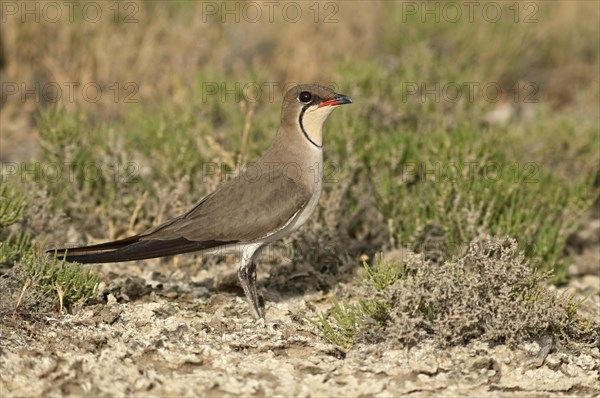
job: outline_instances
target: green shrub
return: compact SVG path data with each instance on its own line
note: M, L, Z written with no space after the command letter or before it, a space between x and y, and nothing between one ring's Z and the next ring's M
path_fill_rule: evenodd
M357 341L367 342L385 340L397 345L413 345L424 339L432 339L442 346L465 344L474 339L495 343L515 344L525 340L549 336L565 344L593 346L600 343L599 324L578 314L577 308L581 302L568 295L556 294L547 289L545 282L548 275L532 271L524 255L518 252L516 241L505 239L485 239L472 242L464 256L442 265L423 260L421 256L410 254L403 263L389 261L379 256L372 267L365 263L366 274L354 292L357 298L354 302L335 302L331 311L313 322L320 330L325 339L343 347L348 347Z

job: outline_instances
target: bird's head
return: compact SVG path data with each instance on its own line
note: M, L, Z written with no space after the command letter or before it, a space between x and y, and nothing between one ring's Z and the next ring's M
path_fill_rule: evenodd
M322 128L325 121L331 112L340 105L353 103L350 98L342 94L338 94L326 86L315 84L302 84L293 87L286 92L284 99L282 113L282 126L289 128L298 129L311 144L320 148L322 145Z

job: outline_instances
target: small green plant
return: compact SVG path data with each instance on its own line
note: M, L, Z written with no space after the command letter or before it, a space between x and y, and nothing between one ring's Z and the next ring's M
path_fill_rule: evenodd
M98 282L98 277L89 269L76 264L69 264L38 252L34 243L34 239L28 231L20 230L1 237L0 246L0 267L5 275L1 282L3 291L14 291L19 292L14 303L5 302L0 306L5 309L11 306L15 308L24 307L34 310L43 302L54 302L60 313L63 308L69 308L83 303L93 295ZM0 187L0 220L1 232L15 224L20 222L26 209L25 195L12 185L7 184Z
M31 250L32 246L31 237L28 232L21 232L15 236L11 234L4 241L0 242L0 268L8 268L12 267L25 256L27 256Z
M375 266L371 267L366 260L363 260L363 265L365 272L363 278L363 282L373 287L376 291L380 292L383 291L393 284L399 279L404 279L406 275L405 274L406 269L401 267L399 263L390 262L385 259L382 253L378 253L375 258Z
M98 276L91 271L91 269L78 264L71 264L67 263L63 260L59 260L42 255L29 257L21 263L24 271L20 281L23 286L29 280L32 288L37 290L42 293L45 297L52 297L57 301L59 310L82 304L93 295L99 281Z
M19 239L0 242L0 255L2 259L2 264L15 264L7 273L8 280L3 282L12 284L12 290L17 290L21 292L19 297L14 304L15 310L21 307L25 307L32 312L37 312L37 307L48 308L44 303L53 303L55 308L61 313L64 308L68 309L85 303L94 293L99 280L98 276L90 269L78 264L69 264L46 255L42 253L38 253L28 234L21 234ZM24 296L25 292L31 294Z
M318 320L311 321L321 332L325 340L342 347L349 348L356 338L364 329L366 320L371 319L380 324L384 322L389 313L389 308L384 300L378 297L376 293L383 292L400 279L406 278L406 268L402 267L399 262L387 261L382 254L376 254L373 267L367 261L363 260L364 273L360 280L362 285L370 287L375 293L372 297L359 300L354 304L346 301L341 302L336 299L333 300L333 307L328 317L322 314L318 314ZM332 322L328 321L331 316Z
M18 221L22 216L26 201L25 200L25 194L14 189L14 187L10 184L3 182L0 186L0 233L4 229Z
M0 268L12 267L17 260L31 247L31 238L28 233L24 232L13 233L7 233L7 228L18 222L22 217L26 205L25 194L15 189L13 184L4 181L0 187Z
M359 305L343 302L333 299L333 308L328 318L320 313L317 320L311 321L321 332L325 340L344 348L349 348L355 340L357 334L363 327L365 314L363 308ZM328 321L331 316L332 322Z

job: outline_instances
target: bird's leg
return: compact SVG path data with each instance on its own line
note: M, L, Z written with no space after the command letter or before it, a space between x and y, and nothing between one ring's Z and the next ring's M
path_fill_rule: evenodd
M256 288L256 263L253 261L251 261L247 264L243 264L238 271L238 276L247 299L249 303L254 310L256 315L257 315L258 319L264 319L264 313L262 308L259 302L259 297Z

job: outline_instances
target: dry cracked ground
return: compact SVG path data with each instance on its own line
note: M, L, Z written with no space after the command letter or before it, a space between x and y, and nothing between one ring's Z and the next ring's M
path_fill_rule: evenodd
M317 292L296 296L269 291L266 282L271 269L263 269L259 285L266 296L267 323L256 323L239 291L234 291L235 276L230 265L218 264L191 276L176 272L168 277L157 271L158 261L143 268L108 265L100 267L106 276L99 288L96 300L74 314L48 318L33 325L18 317L3 320L0 353L1 366L0 389L2 397L41 396L237 396L440 396L598 396L600 392L600 353L597 347L585 353L574 354L543 341L527 341L515 348L478 342L442 350L429 342L401 349L386 342L366 345L358 344L345 351L322 340L316 328L308 321L331 306L330 299L337 291ZM597 316L600 309L600 279L591 272L580 276L576 265L571 272L575 275L568 289L589 297L582 307L588 315ZM597 260L598 245L575 258L586 263Z

